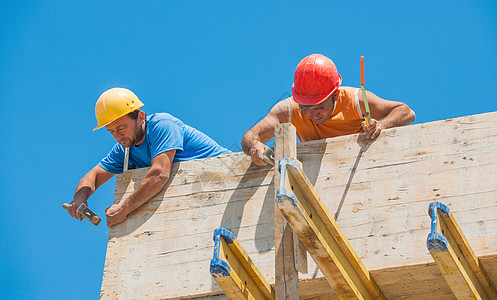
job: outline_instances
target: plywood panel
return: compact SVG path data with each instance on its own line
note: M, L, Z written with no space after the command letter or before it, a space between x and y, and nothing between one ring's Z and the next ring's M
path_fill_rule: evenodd
M497 279L497 132L492 125L497 112L386 130L372 143L366 143L357 135L353 135L298 144L297 154L307 175L361 259L387 298L404 299L420 299L436 293L438 298L454 299L432 259L425 245L430 223L427 211L430 201L438 200L449 206L472 247L495 284ZM174 164L172 179L162 191L138 210L131 214L126 221L113 227L110 232L101 293L103 299L174 299L200 297L207 299L222 299L221 291L209 274L209 264L213 249L212 233L214 229L221 226L232 230L267 280L274 284L274 208L273 171L268 167L257 167L241 152L218 157ZM300 299L335 299L331 290L312 260L308 256L309 273L301 276ZM138 169L117 176L115 203L128 196L137 186L148 169Z

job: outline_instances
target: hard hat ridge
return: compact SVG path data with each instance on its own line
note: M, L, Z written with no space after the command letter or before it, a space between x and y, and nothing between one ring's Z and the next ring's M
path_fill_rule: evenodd
M320 54L313 54L302 59L295 70L294 79L294 83L292 87L292 91L293 99L298 103L304 105L315 105L320 103L325 100L338 89L341 83L341 77L338 73L335 65L332 60L325 56Z

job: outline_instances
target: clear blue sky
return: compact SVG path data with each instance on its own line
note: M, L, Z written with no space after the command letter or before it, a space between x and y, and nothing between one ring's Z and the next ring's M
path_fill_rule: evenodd
M0 244L0 293L4 299L98 299L104 266L108 232L104 223L98 227L71 219L61 206L63 202L70 202L79 179L105 155L115 142L105 130L91 132L95 125L94 106L99 95L107 89L118 86L132 89L144 103L146 113L168 112L209 135L221 144L238 152L241 135L264 115L278 98L290 94L294 69L302 58L312 53L322 53L333 59L343 78L343 85L359 86L360 82L359 56L366 57L366 87L381 97L406 102L416 113L416 124L497 110L497 1L281 1L277 2L261 1L203 1L47 1L3 1L0 5L0 98L5 105L1 125L5 130L1 137L1 175ZM89 205L101 216L112 203L115 183L113 178L90 198Z

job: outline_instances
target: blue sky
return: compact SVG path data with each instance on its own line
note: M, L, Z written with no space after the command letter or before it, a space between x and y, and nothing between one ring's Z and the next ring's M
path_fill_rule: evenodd
M290 95L294 69L302 58L312 53L323 53L334 61L343 78L343 85L356 86L360 84L359 57L364 54L366 63L366 88L387 99L406 102L416 113L416 123L421 123L493 111L497 111L497 2L492 1L249 1L138 1L3 1L0 5L0 97L6 106L0 123L5 130L2 139L0 234L0 293L6 299L95 299L99 297L104 265L108 231L104 224L97 227L70 218L61 207L63 202L70 202L79 179L105 155L115 142L105 130L91 132L95 125L94 106L99 95L107 89L118 86L132 89L145 104L146 113L168 112L209 135L224 146L238 151L242 134L268 112L275 100ZM115 183L113 178L90 198L89 205L101 216L112 203Z

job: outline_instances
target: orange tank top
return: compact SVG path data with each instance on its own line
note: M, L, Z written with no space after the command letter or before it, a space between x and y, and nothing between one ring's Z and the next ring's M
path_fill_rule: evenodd
M307 141L316 140L345 135L358 133L362 131L361 123L363 119L359 104L358 95L359 89L351 87L340 87L340 91L339 96L335 104L334 110L327 121L322 124L318 125L309 119L304 111L300 110L297 103L291 97L286 100L290 102L291 112L291 122L296 128L297 135L300 141Z

